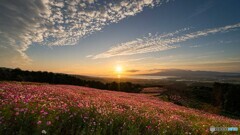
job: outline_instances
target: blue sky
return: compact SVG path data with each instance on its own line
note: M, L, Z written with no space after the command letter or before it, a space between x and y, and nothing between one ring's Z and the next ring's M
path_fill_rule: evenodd
M117 3L114 1L106 1L106 2L91 0L51 1L46 0L35 2L28 0L23 0L26 4L20 2L3 0L0 4L1 16L0 18L1 58L0 66L15 67L32 70L43 70L68 73L92 75L108 75L112 73L116 65L121 65L124 69L126 74L131 74L131 71L138 71L134 73L150 72L153 69L180 69L240 72L240 7L240 1L236 0L175 0L164 1L152 0L135 0L131 2L122 0ZM22 5L22 10L18 7ZM19 22L15 20L18 18Z

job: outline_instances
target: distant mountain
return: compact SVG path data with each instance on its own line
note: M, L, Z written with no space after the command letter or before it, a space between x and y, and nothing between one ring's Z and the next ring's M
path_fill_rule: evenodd
M186 77L232 77L230 78L238 77L236 78L240 77L240 73L224 72L207 71L195 71L189 70L173 69L166 69L162 70L158 72L146 74L143 75L158 76L169 76Z

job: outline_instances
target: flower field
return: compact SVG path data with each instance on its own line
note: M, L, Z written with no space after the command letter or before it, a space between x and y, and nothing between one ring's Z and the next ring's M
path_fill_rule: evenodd
M2 82L0 85L0 135L9 134L61 134L65 135L72 134L95 134L99 135L106 134L114 135L123 134L141 134L145 135L168 134L211 134L209 130L209 126L224 127L236 127L240 128L240 120L235 120L180 106L167 102L162 101L154 97L142 94L133 94L121 92L116 92L77 86L65 85L56 85L25 83L15 83ZM221 132L222 134L226 134L228 132Z

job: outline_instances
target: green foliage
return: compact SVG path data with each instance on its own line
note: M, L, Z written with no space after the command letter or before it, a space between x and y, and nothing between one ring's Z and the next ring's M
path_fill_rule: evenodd
M213 91L213 95L215 100L214 104L220 106L222 109L224 114L233 115L238 116L239 118L240 114L240 85L234 84L228 84L218 83L214 83Z
M208 84L202 83L194 83L187 85L183 82L178 82L173 84L162 86L168 90L164 92L159 95L163 100L172 102L176 104L184 106L198 109L207 111L213 113L221 114L230 117L236 118L240 118L240 86L239 84L217 83Z

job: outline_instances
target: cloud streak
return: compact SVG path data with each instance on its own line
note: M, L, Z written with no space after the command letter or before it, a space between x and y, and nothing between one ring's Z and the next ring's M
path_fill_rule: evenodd
M177 44L186 41L193 39L223 32L228 32L236 29L240 27L240 23L236 23L238 24L223 26L225 27L221 27L209 29L204 30L180 35L181 32L189 30L189 28L187 28L173 32L173 33L164 34L160 35L155 35L149 34L149 36L141 38L127 42L119 44L102 53L96 55L92 57L93 59L106 58L117 56L130 55L154 52L167 50L179 47Z
M126 17L133 16L142 11L144 7L154 7L168 1L162 0L123 0L108 2L110 1L94 0L21 0L2 0L0 3L0 45L6 48L0 50L0 58L11 58L9 57L23 58L22 61L29 59L25 53L25 52L32 43L37 43L43 45L54 46L75 45L80 39L100 30L107 25L118 22ZM9 51L12 55L5 53ZM17 60L13 59L11 60L15 61Z
M140 71L141 70L132 69L131 70L127 70L126 72L135 73Z
M146 57L142 58L131 59L120 61L117 62L122 63L134 62L141 61L152 57ZM93 55L89 56L92 57L93 57ZM88 56L88 58L89 58L89 57Z

